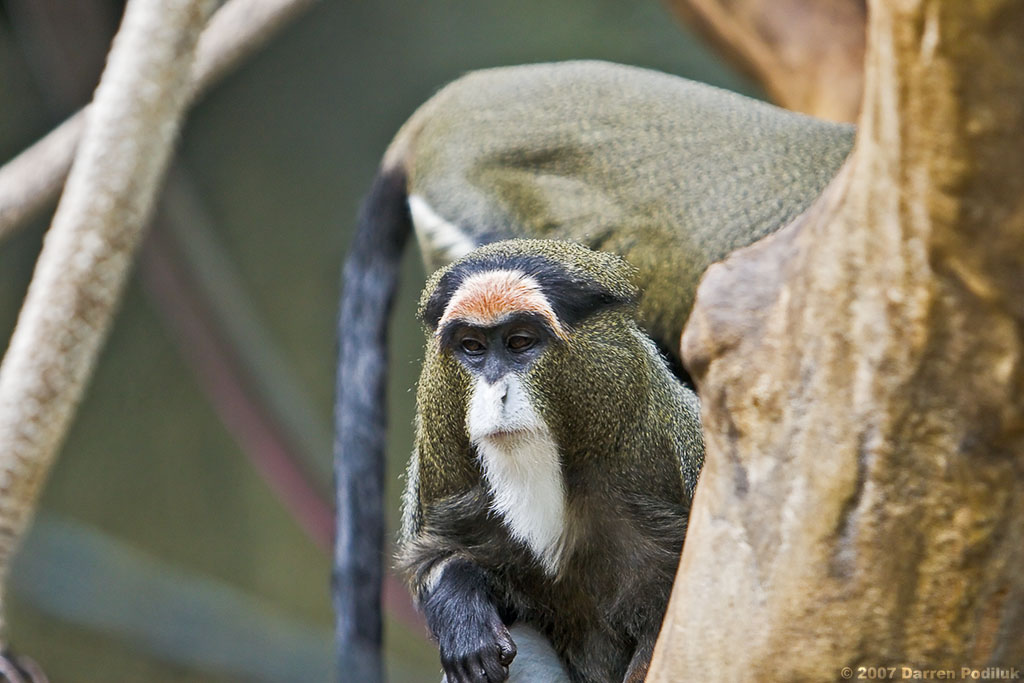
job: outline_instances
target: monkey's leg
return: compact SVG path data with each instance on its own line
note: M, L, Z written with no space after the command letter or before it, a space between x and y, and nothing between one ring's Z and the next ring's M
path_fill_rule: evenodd
M421 599L421 607L429 629L438 641L442 665L447 679L451 683L499 683L507 678L509 665L516 656L517 648L499 614L490 590L488 576L480 567L465 559L453 559L448 561L432 590Z

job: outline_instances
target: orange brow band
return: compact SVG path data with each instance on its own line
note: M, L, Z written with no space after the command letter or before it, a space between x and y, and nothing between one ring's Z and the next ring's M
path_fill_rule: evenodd
M522 312L538 314L546 320L560 339L567 340L567 336L557 318L556 314L534 278L517 271L505 270L493 270L470 275L458 288L449 301L437 327L438 335L448 321L457 319L481 327L492 326L508 314Z

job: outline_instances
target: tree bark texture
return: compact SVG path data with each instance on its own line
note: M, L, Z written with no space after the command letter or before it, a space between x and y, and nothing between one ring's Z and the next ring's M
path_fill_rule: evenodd
M211 0L130 0L85 124L81 143L0 370L0 580L5 579L10 558L31 517L42 484L68 428L108 328L173 145L189 93L189 76L200 31L215 3Z
M973 669L1024 664L1024 398L1024 40L1024 4L1016 0L877 0L871 3L864 106L855 152L819 202L793 224L708 271L682 342L685 359L701 390L708 452L674 591L648 680L821 681L857 676L860 666L920 670Z
M856 120L861 102L866 14L865 0L664 0L672 11L716 48L717 52L762 87L773 101L783 107L832 120L850 122Z

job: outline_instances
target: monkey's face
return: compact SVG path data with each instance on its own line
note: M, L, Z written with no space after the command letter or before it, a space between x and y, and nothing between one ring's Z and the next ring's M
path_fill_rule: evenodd
M585 395L598 372L583 372L602 356L578 357L580 330L589 330L589 319L606 311L617 311L623 319L634 311L637 292L630 281L630 269L622 259L567 243L526 240L514 240L482 247L433 276L421 301L420 315L441 354L457 362L469 384L465 407L467 437L478 446L485 441L497 447L523 446L522 438L528 435L550 437L552 413L577 413L585 401L566 405L559 397L571 393L562 384L588 384L580 389ZM542 379L556 377L557 385Z
M528 314L514 313L500 324L487 327L458 324L451 330L448 349L473 378L472 394L467 408L467 427L470 438L474 443L488 440L498 443L507 443L544 430L543 422L535 410L524 380L531 367L546 351L554 341L548 327Z
M558 339L563 330L550 302L536 278L519 270L496 268L471 273L453 289L440 317L436 333L439 339L441 352L451 354L472 378L472 393L467 409L467 429L474 444L487 439L503 443L543 430L543 426L523 381L530 369Z

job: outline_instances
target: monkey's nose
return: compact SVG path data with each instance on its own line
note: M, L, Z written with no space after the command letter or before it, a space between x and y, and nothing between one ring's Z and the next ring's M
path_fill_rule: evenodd
M500 390L500 398L503 404L507 401L509 391L507 382L505 383Z

